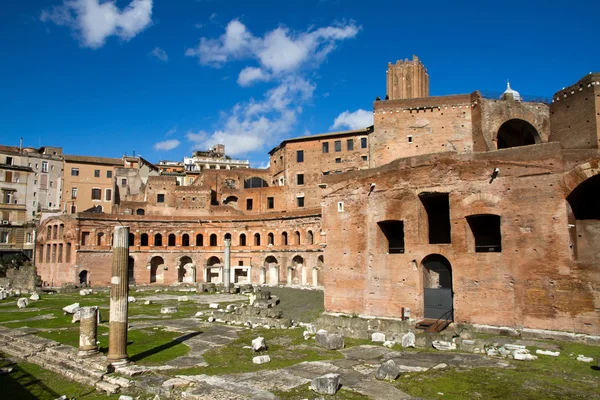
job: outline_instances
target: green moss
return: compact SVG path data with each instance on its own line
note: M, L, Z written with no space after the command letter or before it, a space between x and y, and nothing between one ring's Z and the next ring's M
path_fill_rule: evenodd
M311 399L317 396L324 399L347 400L362 400L369 399L369 397L363 395L344 388L343 386L335 395L319 395L310 389L308 384L297 387L287 392L273 392L279 399L286 400L292 400Z

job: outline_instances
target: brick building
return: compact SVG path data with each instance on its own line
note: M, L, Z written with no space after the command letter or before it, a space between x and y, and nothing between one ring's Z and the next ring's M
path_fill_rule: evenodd
M324 286L326 311L390 318L411 318L414 322L440 319L466 323L564 330L596 334L600 326L600 253L600 168L600 74L591 74L555 94L551 102L531 101L508 87L501 97L491 98L479 92L446 96L429 96L429 76L416 57L411 67L395 70L395 78L410 78L415 85L374 104L374 126L359 130L286 139L270 152L270 168L203 169L192 184L181 184L175 175L149 176L131 190L117 194L112 213L82 213L47 219L38 230L38 252L44 252L37 265L43 280L57 284L80 281L105 286L110 281L111 233L116 224L130 225L130 278L137 284L222 281L224 239L232 239L233 282ZM388 80L390 86L401 81Z

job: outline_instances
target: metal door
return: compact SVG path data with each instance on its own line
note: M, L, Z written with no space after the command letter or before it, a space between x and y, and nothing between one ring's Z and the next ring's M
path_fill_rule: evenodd
M424 288L424 318L436 319L441 318L449 320L453 320L452 310L453 306L452 289L448 288Z

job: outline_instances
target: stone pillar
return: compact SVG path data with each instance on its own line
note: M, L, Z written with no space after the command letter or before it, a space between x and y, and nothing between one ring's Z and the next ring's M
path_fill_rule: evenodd
M231 281L230 254L231 240L226 238L224 241L225 248L224 253L224 272L223 276L225 291L230 291Z
M263 283L264 285L266 281L266 270L265 268L261 268L260 271L259 282L262 286Z
M98 314L97 307L83 307L79 310L80 316L80 333L78 357L88 357L98 353L97 340L97 316Z
M318 286L318 268L313 268L312 271L312 276L313 286Z
M129 254L128 243L129 227L123 226L118 226L114 228L113 256L110 300L109 335L109 349L107 357L109 362L113 365L122 365L128 363L127 344L128 306L128 258Z
M287 285L290 286L292 285L292 273L293 267L289 266L287 270Z
M304 287L305 286L307 285L307 274L306 272L307 268L303 266L302 265L301 274L301 283Z

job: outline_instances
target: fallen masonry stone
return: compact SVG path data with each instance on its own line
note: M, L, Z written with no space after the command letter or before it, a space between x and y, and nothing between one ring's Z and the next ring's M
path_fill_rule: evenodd
M163 306L165 307L161 307L161 313L163 314L167 314L174 313L178 312L178 311L177 307L167 306Z
M100 381L95 383L95 386L98 391L103 391L107 393L108 394L115 394L120 390L120 386L116 385L104 381Z
M305 340L308 340L311 336L309 332L308 331L304 331L303 335Z
M316 335L316 342L317 346L325 348L331 350L335 350L344 348L344 338L341 334L324 332L319 331Z
M185 302L189 301L189 297L187 296L179 296L177 300L180 302Z
M513 356L513 357L515 360L528 361L536 360L538 357L534 355L521 353L518 353Z
M196 317L200 317L204 315L204 313L200 311L196 313L195 316Z
M414 333L410 332L402 336L402 347L406 347L404 348L411 347L413 348L417 346L415 346L415 338L416 340Z
M589 363L593 361L593 358L584 356L585 355L578 355L577 360L578 361Z
M233 304L228 304L230 305L227 305L226 309L232 311L230 310L235 310L236 308L237 307Z
M263 355L261 356L257 356L253 358L253 363L256 364L261 364L270 362L271 360L269 355Z
M209 322L214 322L215 320L215 318L211 316L206 320Z
M67 396L66 395L62 395L62 396L56 398L55 400L67 400Z
M129 303L136 302L136 301L135 297L131 296L130 297L129 295L128 300Z
M545 355L556 357L558 357L560 354L559 350L555 352L551 351L537 349L536 352L536 354Z
M310 389L320 394L333 395L337 392L340 386L340 375L331 373L313 379L310 385Z
M315 326L311 324L305 324L304 326L309 333L312 334L316 334L317 332Z
M432 343L433 347L437 349L437 350L446 351L455 350L456 348L456 344L451 342L436 340L435 339Z
M69 314L73 314L80 308L80 304L79 303L75 303L68 306L67 306L62 309L65 313Z
M380 365L375 375L376 379L381 380L386 380L393 381L397 379L400 374L400 369L393 360L389 360L384 363Z
M152 303L152 301L150 300L146 300L144 303L144 305L151 305Z
M80 321L81 317L80 318L81 313L81 309L79 309L73 314L72 323L75 323Z
M503 347L510 350L519 350L526 349L526 346L522 345L510 344L505 344Z
M385 341L383 344L383 346L390 348L392 348L394 346L395 342L391 341Z
M386 337L384 333L378 332L376 332L372 334L371 337L372 342L384 342L386 341Z
M217 303L210 303L209 306L210 309L219 309L219 304Z
M33 292L33 294L28 298L31 300L36 301L40 299L40 297L38 293L37 292Z
M188 386L191 382L192 381L180 378L172 378L162 383L162 386L170 389L176 387Z
M436 365L432 368L436 370L440 369L444 369L448 368L448 365L445 363L441 363Z
M252 348L254 352L265 350L267 349L264 337L258 337L252 340Z
M29 303L27 298L19 298L17 302L18 309L19 308L25 308L27 307Z
M118 400L133 400L133 397L124 395L121 395Z
M93 291L92 289L83 289L78 293L82 296L85 296L90 295L94 292Z

